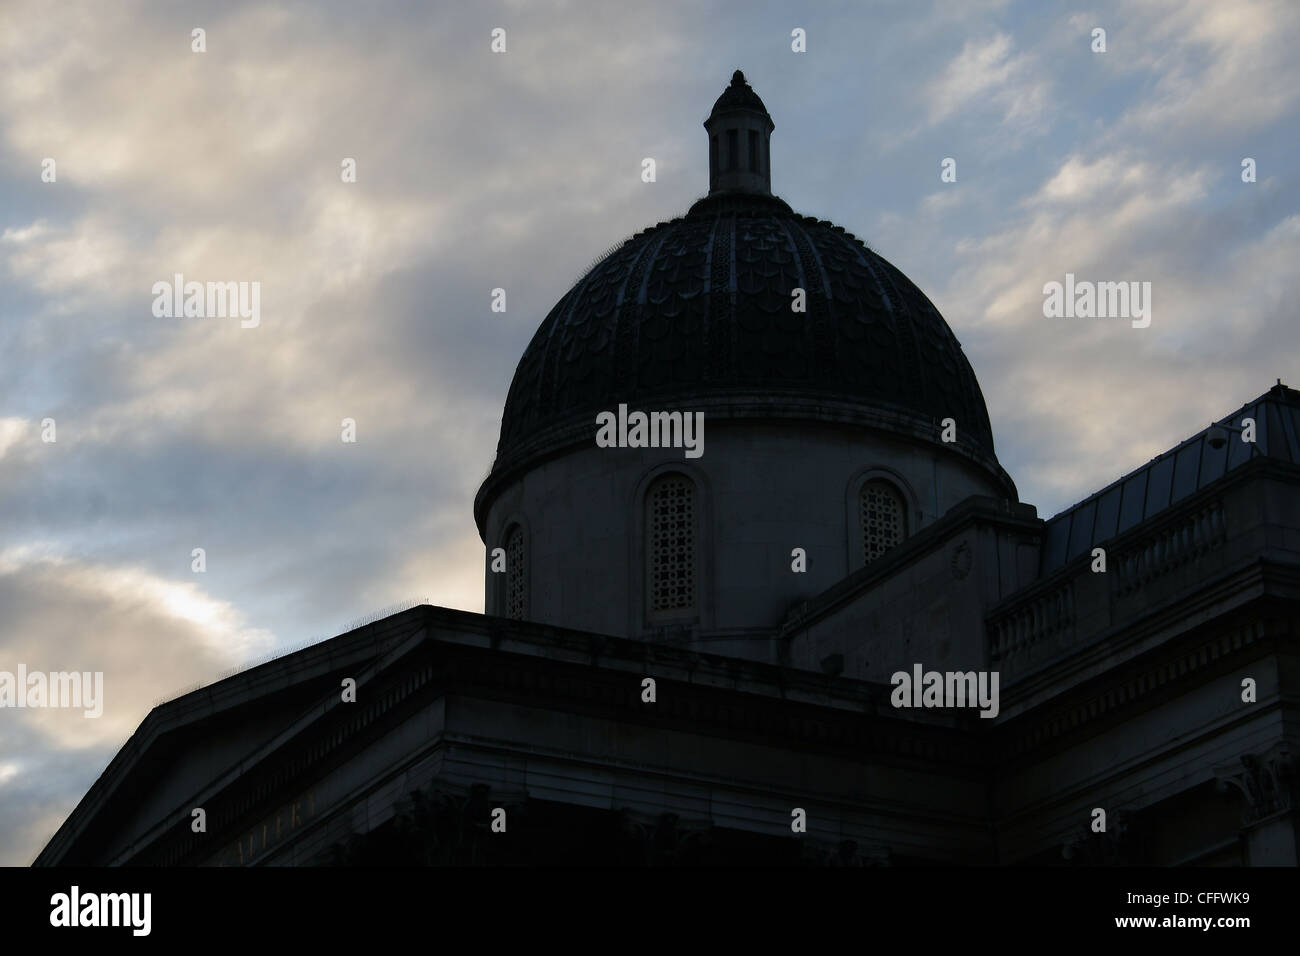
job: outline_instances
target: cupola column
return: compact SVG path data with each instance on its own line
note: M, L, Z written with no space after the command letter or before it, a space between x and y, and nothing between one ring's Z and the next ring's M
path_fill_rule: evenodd
M754 193L771 196L769 137L775 126L761 100L746 81L741 71L736 70L729 86L718 99L704 126L709 135L709 195L730 192Z

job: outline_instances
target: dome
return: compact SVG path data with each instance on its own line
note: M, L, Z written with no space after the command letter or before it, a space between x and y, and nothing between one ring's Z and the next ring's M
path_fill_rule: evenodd
M945 417L957 422L957 442L945 447L976 462L1015 498L1014 485L996 462L987 408L975 375L954 335L933 304L904 274L850 233L828 221L797 214L783 201L765 192L767 142L748 148L754 175L748 187L734 180L695 203L687 214L637 233L595 264L550 311L521 358L508 393L493 471L479 498L502 472L514 471L570 443L593 441L595 414L626 402L629 408L703 410L713 415L825 420L856 423L937 444ZM750 112L771 128L761 101L735 78L705 125ZM792 309L794 289L804 289L806 312ZM748 170L742 162L723 159L722 168Z

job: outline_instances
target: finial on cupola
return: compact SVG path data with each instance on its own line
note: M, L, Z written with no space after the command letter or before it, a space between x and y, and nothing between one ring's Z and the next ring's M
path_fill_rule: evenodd
M704 126L710 137L710 196L720 193L737 192L771 195L769 140L774 124L763 103L746 80L742 71L736 69L729 85L717 100Z

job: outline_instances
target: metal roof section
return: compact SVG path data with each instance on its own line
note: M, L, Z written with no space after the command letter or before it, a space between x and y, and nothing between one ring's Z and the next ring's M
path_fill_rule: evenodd
M1040 561L1040 574L1047 575L1159 513L1223 477L1253 457L1264 456L1300 465L1300 392L1279 382L1273 388L1185 441L1047 521ZM1241 441L1243 418L1255 419L1255 443Z

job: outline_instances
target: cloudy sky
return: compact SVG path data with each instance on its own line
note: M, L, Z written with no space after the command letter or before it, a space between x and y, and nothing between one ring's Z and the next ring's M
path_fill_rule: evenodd
M1298 161L1300 6L1289 0L1151 0L1082 4L985 1L796 4L598 3L155 3L4 0L0 5L0 669L104 671L106 702L98 721L64 711L0 710L0 864L28 864L153 704L258 658L341 632L357 618L410 599L481 611L483 554L470 505L494 453L501 406L518 358L546 312L602 251L643 227L680 214L707 189L705 117L735 68L743 69L774 117L772 188L799 211L840 223L910 275L947 317L982 382L1003 467L1047 517L1264 392L1277 378L1300 383ZM1152 283L1152 324L1043 317L1043 283L1078 278ZM153 284L179 273L188 279L260 282L260 320L155 317ZM939 181L944 157L957 160L957 182ZM657 182L641 182L642 158L657 160ZM494 287L507 289L507 312L490 311ZM341 419L357 421L357 442L341 442ZM506 29L506 53L490 51L494 27ZM1242 182L1242 158L1256 160L1257 182ZM356 159L357 182L342 182L343 159ZM1106 53L1092 52L1094 27L1106 29ZM806 30L807 52L791 51L793 29ZM205 29L206 53L192 52L193 28ZM192 572L192 549L205 549L206 572Z

